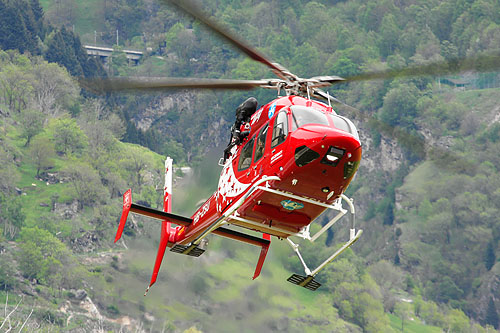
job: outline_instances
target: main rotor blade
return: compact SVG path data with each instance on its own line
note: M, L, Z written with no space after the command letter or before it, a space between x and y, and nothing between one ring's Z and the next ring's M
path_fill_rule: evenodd
M155 77L117 77L114 78L81 79L80 82L83 86L97 93L102 92L124 91L128 90L147 91L154 91L172 89L187 89L191 88L206 89L247 90L270 84L268 80L243 80L221 79L176 78L172 77L161 78Z
M234 35L211 19L202 12L193 1L189 0L179 1L181 0L161 0L165 3L171 3L183 11L201 22L226 40L254 60L264 64L273 70L276 75L282 79L295 81L296 77L280 64L272 62L260 52L239 38Z
M469 71L482 72L494 71L500 68L500 52L494 52L492 53L485 53L470 57L448 61L444 61L434 62L426 64L397 69L375 72L370 72L352 76L350 77L346 77L344 81L337 83L342 83L381 79L391 79L401 77L406 77L432 75L434 76L445 75Z

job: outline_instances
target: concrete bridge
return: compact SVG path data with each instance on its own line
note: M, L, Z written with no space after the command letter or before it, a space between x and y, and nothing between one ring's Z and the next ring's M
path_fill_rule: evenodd
M98 57L102 60L105 65L108 59L111 55L113 51L113 48L102 47L98 46L84 45L84 49L85 48L88 55L90 55ZM137 65L139 61L143 56L143 52L130 50L123 50L130 64Z

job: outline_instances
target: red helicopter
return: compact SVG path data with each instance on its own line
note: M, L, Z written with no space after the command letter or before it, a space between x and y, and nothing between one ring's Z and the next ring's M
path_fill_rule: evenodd
M123 210L115 240L120 240L129 212L162 220L161 238L153 273L148 289L155 283L166 247L170 247L171 251L197 257L204 253L203 242L209 234L214 234L262 247L253 278L259 277L270 244L271 236L286 239L298 256L304 267L305 275L292 274L288 281L314 291L321 285L314 278L325 266L360 238L362 230L356 231L354 223L354 207L350 199L343 194L355 174L360 162L362 149L356 127L349 119L336 114L329 103L338 101L318 88L344 80L336 76L326 76L303 79L291 73L281 65L272 62L220 27L187 2L170 1L215 31L254 59L270 67L280 79L256 80L208 80L179 78L143 79L117 78L104 81L103 91L177 88L248 89L259 87L275 89L286 94L257 109L257 101L251 97L236 109L236 121L232 129L231 140L220 163L223 167L216 192L189 218L171 214L172 182L172 160L168 157L165 164L164 212L132 203L131 189L125 193L123 199ZM314 241L349 211L342 207L342 201L347 202L351 217L350 239L339 249L314 270L309 269L299 251L299 246L289 238L295 236ZM338 214L312 237L309 231L311 223L327 209L335 210ZM247 229L263 233L263 237L259 238L236 229ZM311 95L329 100L328 105L311 99Z
M345 79L335 76L321 76L305 79L298 77L279 64L274 63L208 18L189 1L170 0L169 2L201 22L253 59L268 66L279 78L262 80L242 80L179 78L113 78L85 82L97 91L155 90L187 88L206 89L251 89L259 87L277 90L284 95L258 108L255 98L248 99L236 109L236 120L231 131L231 140L219 164L223 166L217 190L190 218L171 213L172 188L172 160L167 158L165 165L164 210L160 211L132 203L131 189L123 195L123 209L115 241L121 237L129 212L151 217L162 221L160 243L152 277L146 292L155 283L166 248L173 252L199 257L205 251L204 243L208 235L214 234L257 246L261 248L253 279L259 276L270 245L271 236L287 240L304 267L305 275L293 274L287 281L314 291L321 285L314 277L329 263L358 240L363 231L355 228L355 211L352 201L344 194L355 174L361 161L362 149L357 130L353 123L333 110L331 103L347 106L320 88L337 83L428 74L443 74L449 71L447 63L426 65L401 70L362 74ZM291 237L314 241L348 212L350 217L349 239L334 253L313 270L308 267L300 254L299 245L292 241ZM310 235L310 225L328 208L338 213L314 235ZM498 66L498 54L477 59L493 68ZM469 60L453 71L476 69L475 62ZM245 229L263 233L262 238L247 234ZM311 99L312 97L324 99L328 104Z
M249 99L238 108L240 113L252 112L252 116L240 126L243 131L233 131L233 140L226 150L217 190L190 218L178 216L171 213L172 160L168 157L165 165L166 175L163 212L131 203L131 189L124 194L123 210L115 242L121 237L129 211L162 220L161 240L150 286L155 282L166 247L171 247L171 251L197 257L204 252L202 242L211 233L261 247L261 252L253 278L258 278L270 244L270 236L287 240L299 257L305 269L305 276L294 274L287 280L311 290L317 289L320 285L314 278L325 266L357 240L363 231L354 229L354 208L351 201L343 193L354 176L361 159L361 146L355 126L347 119L336 114L329 106L300 96L292 95L279 98L255 110L256 101ZM289 237L296 236L313 241L348 212L341 205L342 199L348 204L351 214L350 240L315 269L311 271L303 260L298 247ZM310 224L328 208L339 213L312 238L309 231ZM224 226L231 225L264 233L262 239ZM172 223L181 225L173 229Z

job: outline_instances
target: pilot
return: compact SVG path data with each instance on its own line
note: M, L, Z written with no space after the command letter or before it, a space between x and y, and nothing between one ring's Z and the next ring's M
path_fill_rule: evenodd
M250 132L250 118L255 112L257 108L258 103L255 97L250 97L241 104L237 108L235 113L236 119L231 129L231 138L230 142L224 151L224 161L229 157L231 148L242 143L243 141Z

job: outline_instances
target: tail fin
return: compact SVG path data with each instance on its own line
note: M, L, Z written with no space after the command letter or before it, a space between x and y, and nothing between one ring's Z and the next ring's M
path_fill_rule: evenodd
M268 241L270 241L265 244L262 245L260 254L256 268L253 278L254 281L258 276L259 276L266 257L270 244L271 236L268 234L264 233L263 235L263 239Z
M156 281L159 271L165 252L170 236L171 232L176 230L171 228L171 223L165 220L163 220L161 228L161 237L159 246L154 267L153 272L150 283L146 290L144 296L146 295L150 288ZM165 176L164 197L163 206L164 212L171 213L172 203L172 177L173 173L172 166L172 160L169 156L165 161Z
M118 229L114 241L115 243L121 238L125 225L132 204L131 193L131 188L124 193L123 198L123 208L121 217Z

